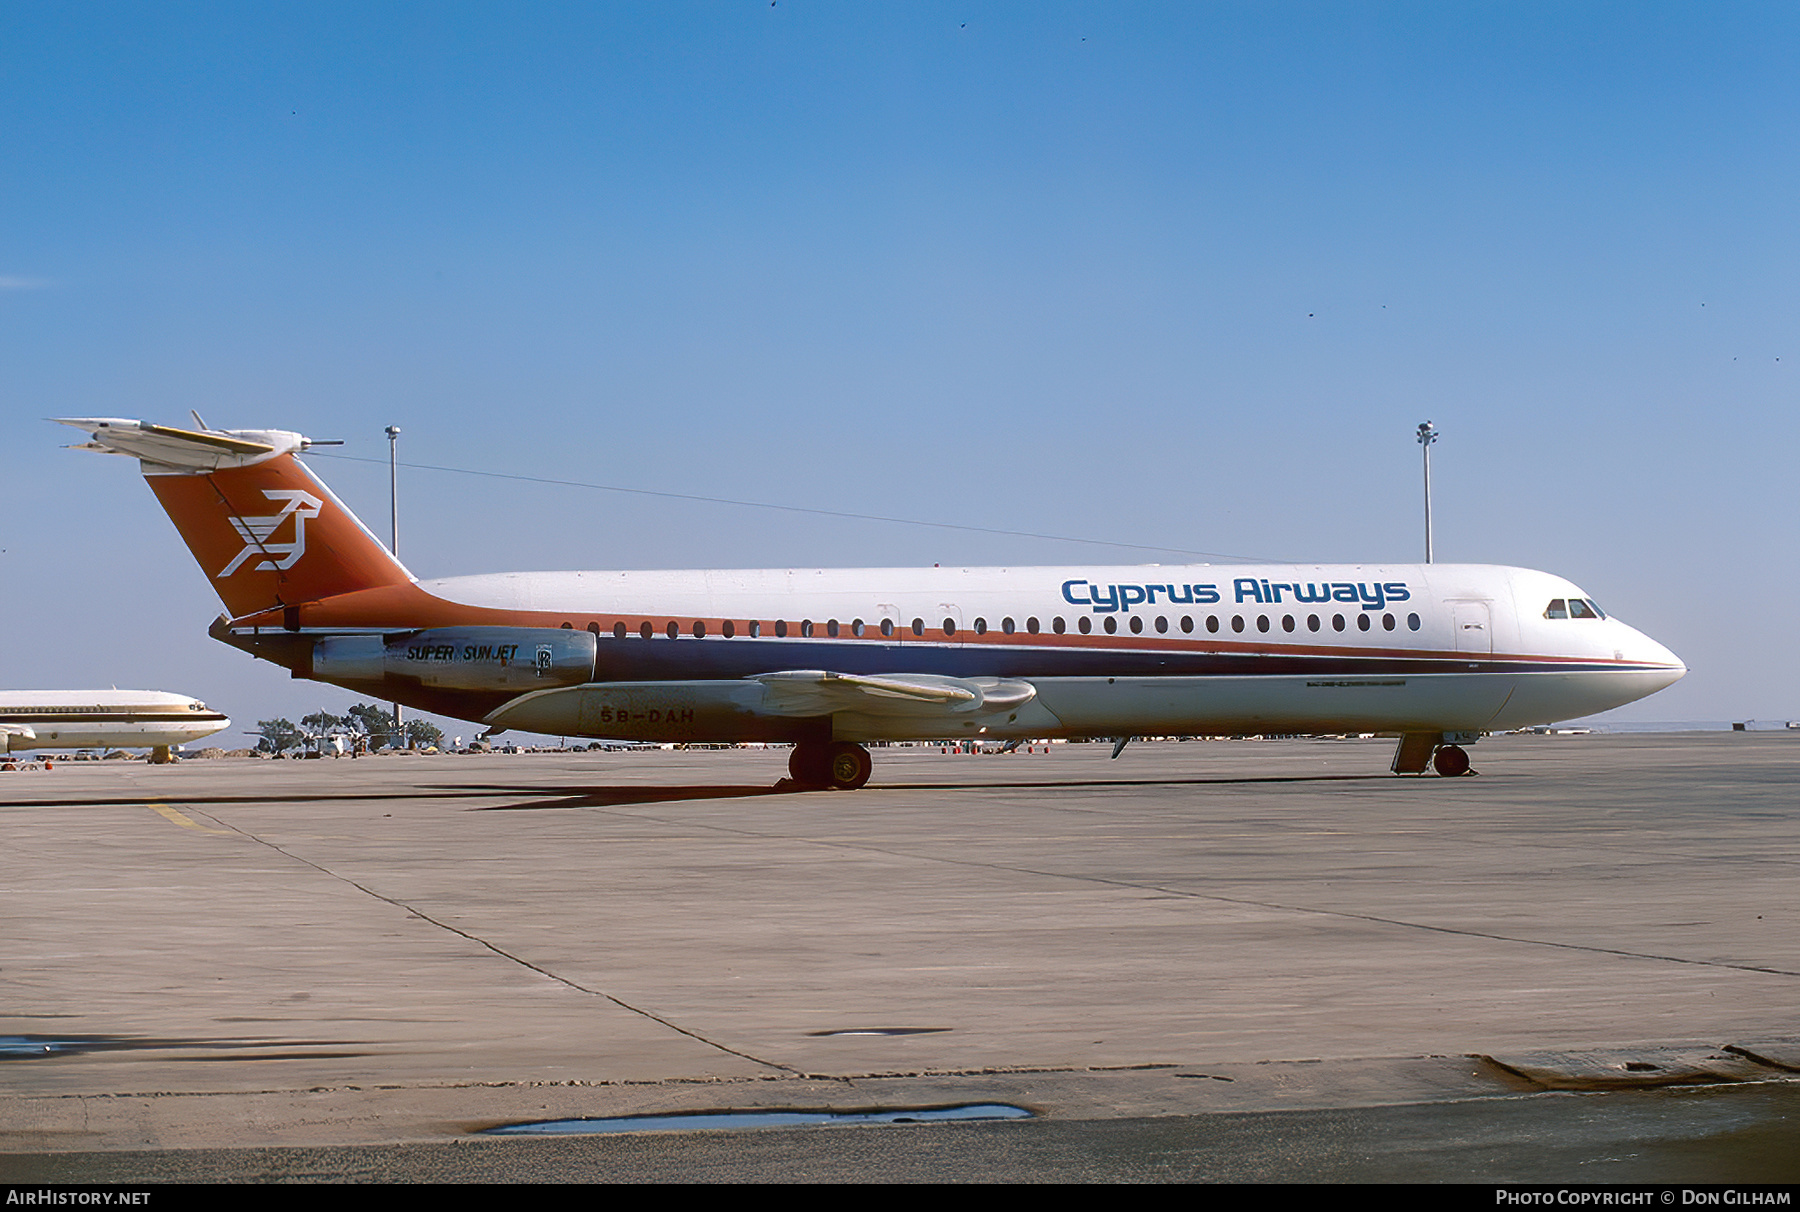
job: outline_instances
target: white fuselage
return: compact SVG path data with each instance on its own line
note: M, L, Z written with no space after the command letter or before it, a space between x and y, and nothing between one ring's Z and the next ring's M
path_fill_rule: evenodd
M1611 617L1550 617L1550 604L1588 597L1563 577L1522 569L1475 565L1203 566L1091 568L850 569L520 573L419 582L418 588L441 602L521 624L588 629L597 635L594 683L585 695L558 694L503 718L511 726L592 734L596 710L658 724L713 692L702 686L789 670L1023 680L1036 689L1031 711L955 721L988 735L1107 735L1279 731L1486 731L1590 715L1638 699L1679 679L1686 669L1670 650ZM834 736L857 741L946 734L941 717L834 709ZM643 726L626 735L681 737L683 728ZM606 683L630 686L607 701Z
M229 727L230 719L189 697L164 692L108 689L0 691L0 736L4 736L6 750L14 752L48 749L167 747L191 743Z

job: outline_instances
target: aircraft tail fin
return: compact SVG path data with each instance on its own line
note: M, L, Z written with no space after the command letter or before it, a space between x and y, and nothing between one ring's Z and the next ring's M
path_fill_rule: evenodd
M295 432L188 430L117 418L57 419L88 432L93 440L76 448L138 457L146 479L234 618L364 589L412 582L411 574L295 455L315 443Z

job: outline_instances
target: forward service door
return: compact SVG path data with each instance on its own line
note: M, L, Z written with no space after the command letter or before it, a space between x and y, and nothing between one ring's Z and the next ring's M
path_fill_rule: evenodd
M1451 602L1455 651L1462 652L1490 654L1493 650L1492 625L1490 606L1486 601L1465 600Z

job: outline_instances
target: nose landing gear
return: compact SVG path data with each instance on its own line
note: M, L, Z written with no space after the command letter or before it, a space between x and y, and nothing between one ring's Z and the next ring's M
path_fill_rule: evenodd
M830 787L843 790L854 790L865 786L872 772L872 758L862 746L845 742L827 744L804 742L795 745L789 760L790 775L795 783L807 788Z
M1470 759L1466 751L1458 745L1446 744L1438 747L1432 757L1432 765L1438 775L1444 777L1457 777L1470 773Z
M1429 767L1442 777L1458 777L1472 773L1470 759L1462 744L1473 743L1482 734L1449 732L1410 732L1402 735L1391 768L1398 774L1423 774Z

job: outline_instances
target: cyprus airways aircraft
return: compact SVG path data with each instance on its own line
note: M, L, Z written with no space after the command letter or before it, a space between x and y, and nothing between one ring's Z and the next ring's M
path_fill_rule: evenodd
M789 771L801 786L861 788L872 770L866 741L1072 737L1203 734L1383 732L1401 737L1392 768L1401 773L1466 773L1465 745L1484 732L1583 716L1631 702L1677 681L1686 669L1668 649L1606 614L1574 583L1542 572L1471 564L555 572L416 580L295 456L313 443L292 431L176 429L130 419L64 419L93 437L80 448L132 456L228 608L211 627L213 637L312 679L502 730L651 741L793 743Z

